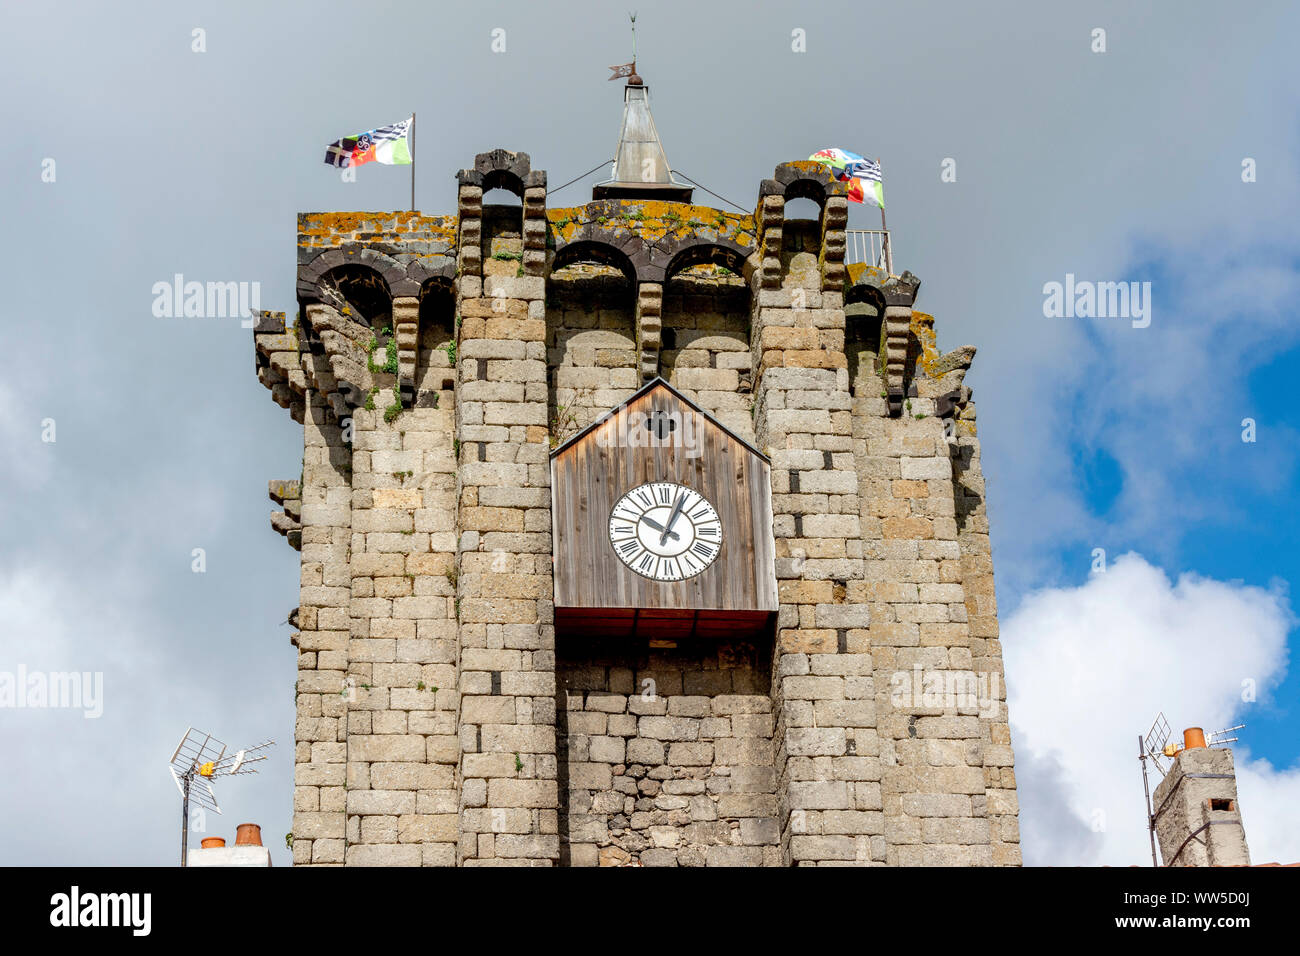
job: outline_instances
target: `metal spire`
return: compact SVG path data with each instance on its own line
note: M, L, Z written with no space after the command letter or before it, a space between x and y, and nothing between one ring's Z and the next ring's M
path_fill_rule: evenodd
M614 73L609 79L626 78L623 119L611 179L594 186L593 198L661 199L665 201L690 202L693 189L674 181L649 105L648 88L636 70L636 13L629 13L633 38L633 63L611 68Z

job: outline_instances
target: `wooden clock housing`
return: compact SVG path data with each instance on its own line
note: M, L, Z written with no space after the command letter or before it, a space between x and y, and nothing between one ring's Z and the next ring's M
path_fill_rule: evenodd
M551 455L556 634L670 639L696 637L744 637L766 632L778 608L769 460L662 379L656 378L595 422L557 447ZM657 581L640 576L618 559L608 538L610 512L620 497L640 484L668 480L696 490L714 506L722 522L723 544L717 559L698 575L681 581Z

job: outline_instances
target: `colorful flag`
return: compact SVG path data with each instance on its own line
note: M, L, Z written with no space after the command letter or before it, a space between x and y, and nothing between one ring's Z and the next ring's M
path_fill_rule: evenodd
M848 183L848 198L852 201L884 208L881 168L878 162L868 160L858 154L837 148L828 148L817 151L809 159L827 164L834 170L836 179Z
M358 166L373 161L388 165L403 165L412 163L409 141L410 129L413 121L413 116L404 121L372 130L354 137L346 137L328 145L325 161L329 165L345 168Z

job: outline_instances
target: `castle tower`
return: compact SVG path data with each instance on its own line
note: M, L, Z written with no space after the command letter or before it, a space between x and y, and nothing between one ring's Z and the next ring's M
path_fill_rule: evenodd
M739 215L669 197L671 181L612 183L584 206L547 208L546 177L524 153L493 149L459 172L456 214L324 213L298 217L298 322L264 312L254 329L259 379L305 429L301 479L272 482L273 526L301 551L293 847L297 865L1018 865L1016 796L974 406L963 380L975 350L937 351L932 318L913 309L920 280L846 262L845 188L816 162L785 163L758 186L755 213ZM813 198L818 220L786 219L787 200ZM522 207L483 204L494 187L520 195ZM625 131L639 124L629 81ZM630 133L629 156L647 147Z

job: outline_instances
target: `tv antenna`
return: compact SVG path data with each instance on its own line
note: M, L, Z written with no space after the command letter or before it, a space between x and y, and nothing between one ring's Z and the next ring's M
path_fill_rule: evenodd
M1161 758L1166 758L1172 756L1168 751L1167 744L1171 734L1171 728L1165 716L1161 711L1156 717L1142 742L1142 754L1144 760L1149 757L1163 777L1167 771L1165 767L1161 762Z
M1226 736L1238 730L1243 729L1246 725L1243 723L1221 730L1212 732L1207 739L1207 747L1214 747L1233 742L1240 740L1237 736Z
M1156 823L1151 801L1147 767L1147 759L1151 760L1163 777L1166 771L1159 759L1166 755L1165 747L1171 732L1169 722L1160 711L1145 736L1139 734L1139 759L1141 763L1144 788L1144 797L1153 866L1159 867L1156 848L1155 833Z
M181 842L181 867L187 866L189 814L191 800L205 809L222 814L211 782L217 777L252 774L259 769L250 765L266 759L267 754L260 752L276 743L271 739L228 755L227 745L208 734L190 727L186 730L169 763L169 770L181 794L183 811Z

